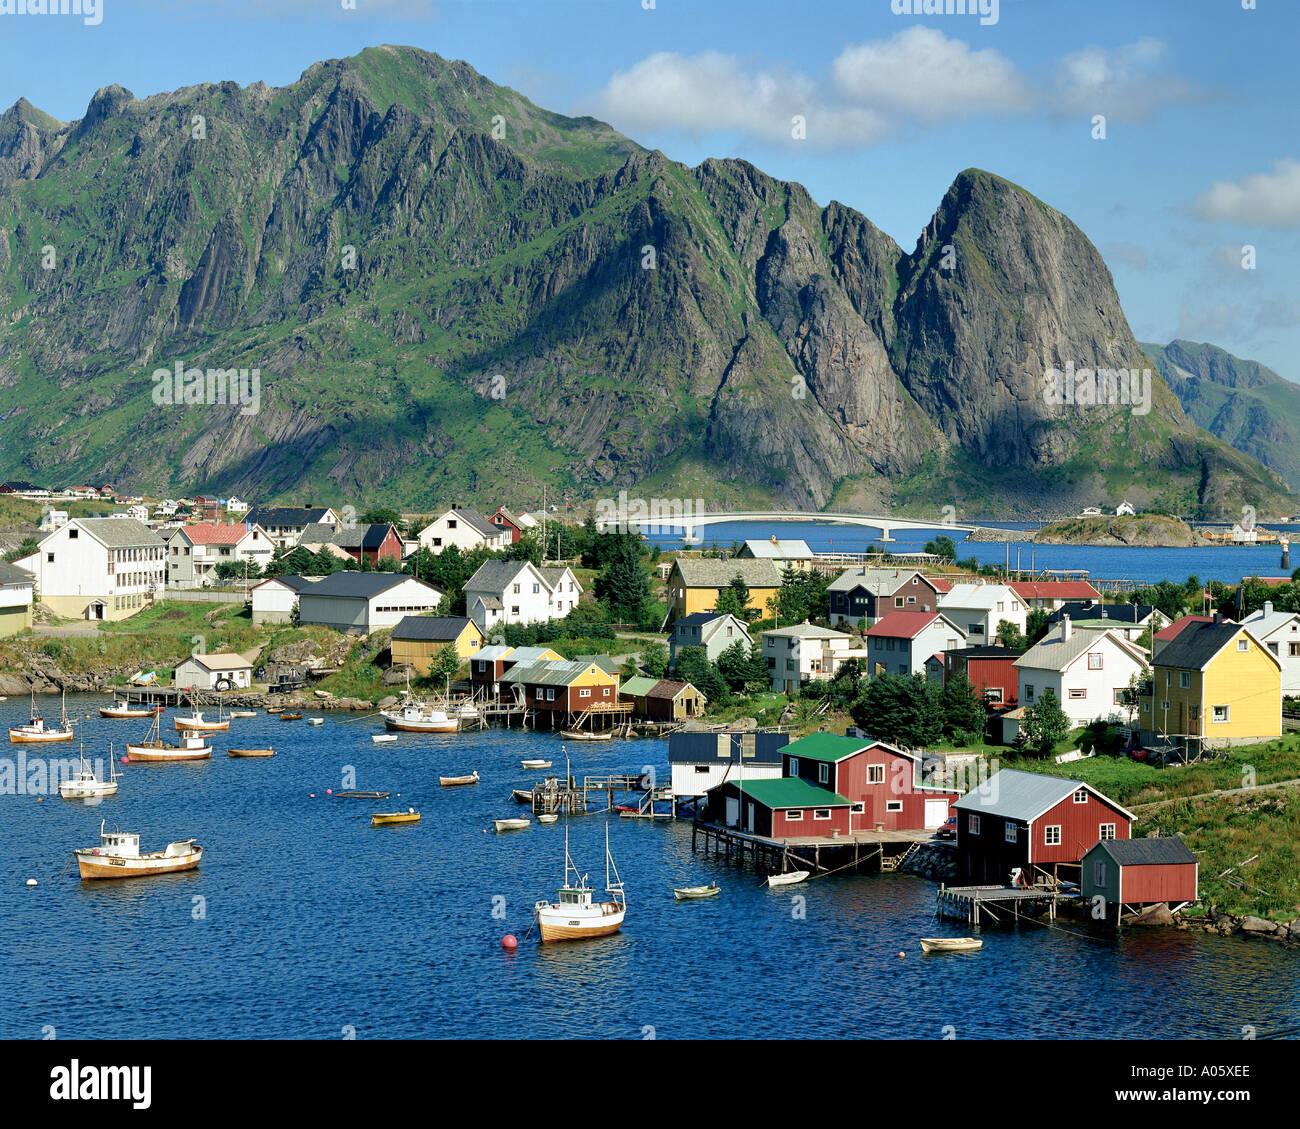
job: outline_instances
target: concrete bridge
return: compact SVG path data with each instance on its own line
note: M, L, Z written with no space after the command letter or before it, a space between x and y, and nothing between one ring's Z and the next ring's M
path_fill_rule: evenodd
M822 512L783 511L779 512L746 511L695 513L679 505L675 512L667 509L660 511L652 506L648 516L624 514L615 519L628 527L682 529L685 538L693 538L698 527L729 522L804 522L829 523L872 528L881 531L880 541L893 541L892 531L900 529L934 531L940 533L948 531L974 532L981 527L971 524L960 524L945 518L932 521L886 516ZM597 517L597 524L602 526L614 523Z

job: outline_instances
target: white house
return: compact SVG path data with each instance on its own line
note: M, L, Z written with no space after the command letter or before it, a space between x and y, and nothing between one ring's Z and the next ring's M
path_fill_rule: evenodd
M406 615L419 615L436 610L442 594L430 585L400 573L346 571L335 573L301 589L298 594L300 625L315 624L354 634L367 634L376 630L393 627Z
M764 632L761 636L761 649L771 680L772 690L792 694L805 682L830 680L842 663L852 658L866 659L865 651L851 649L852 636L846 633L805 623Z
M721 653L739 641L748 653L753 644L747 625L733 614L709 611L692 613L675 621L669 638L670 664L675 666L680 651L686 646L699 646L704 648L709 661L715 662Z
M1125 500L1117 507L1115 512L1117 517L1128 516L1135 516L1135 508Z
M496 525L481 513L469 507L454 505L423 529L418 536L419 546L438 554L451 545L455 545L463 551L483 546L495 550L506 549L511 543L511 532L508 527Z
M248 525L260 525L271 538L277 548L296 546L303 532L309 525L318 524L338 525L340 517L329 507L253 507L246 513L245 520Z
M1263 608L1245 617L1241 622L1280 661L1282 668L1282 695L1292 697L1300 696L1300 614L1275 610L1270 600L1264 604Z
M866 631L868 671L872 676L885 673L896 675L926 674L926 661L934 655L966 646L967 637L961 628L943 613L894 610L882 617Z
M677 798L702 797L711 789L728 780L747 781L781 778L783 774L783 747L791 740L788 733L750 732L712 733L678 732L670 734L668 752L672 791Z
M13 563L33 574L40 601L63 618L125 619L150 603L165 587L165 545L162 539L137 520L126 518L84 518L73 520L44 537L35 553Z
M176 528L167 538L167 583L171 588L192 589L209 586L217 581L215 571L217 564L248 562L249 571L254 574L271 561L275 546L268 533L261 526L238 523L200 522Z
M51 532L67 524L69 520L69 512L61 510L48 508L43 513L38 528L42 532Z
M225 507L228 514L246 514L250 506L234 495L226 500Z
M251 587L250 594L252 605L252 622L256 626L268 623L288 623L292 621L294 607L298 602L300 591L316 582L316 578L311 578L290 574L286 574L259 582Z
M972 645L991 643L995 640L1000 622L1005 619L1014 624L1018 631L1024 632L1029 608L1008 585L996 584L957 583L947 592L939 596L938 605L940 611L963 631Z
M539 568L528 561L485 561L465 584L466 613L487 636L493 627L503 623L526 624L563 618L576 607L584 590L568 567Z
M1020 685L1019 700L1022 708L1039 704L1047 688L1051 689L1074 726L1081 726L1098 719L1128 720L1131 715L1126 708L1124 699L1135 675L1141 679L1149 669L1143 651L1114 631L1075 630L1072 622L1067 616L1049 634L1015 661Z
M241 655L230 653L213 653L209 654L193 654L175 668L173 683L175 687L208 690L248 689L251 685L252 667Z

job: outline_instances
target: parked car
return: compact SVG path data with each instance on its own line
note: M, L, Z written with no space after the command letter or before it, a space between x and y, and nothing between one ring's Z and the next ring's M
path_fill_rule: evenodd
M957 833L957 816L951 816L936 830L936 837L943 840L955 840Z

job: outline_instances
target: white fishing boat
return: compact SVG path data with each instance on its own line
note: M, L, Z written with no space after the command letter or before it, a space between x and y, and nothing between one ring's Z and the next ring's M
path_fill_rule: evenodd
M38 710L35 704L33 691L30 719L29 723L8 728L11 743L46 743L70 741L75 737L66 710L66 690L59 725L49 725Z
M321 726L324 722L324 718L314 717L309 719L308 720L308 725L313 726Z
M152 711L149 707L115 699L111 706L100 706L98 711L100 716L107 719L121 719L145 717L151 716Z
M780 874L769 875L767 880L769 888L800 883L806 880L810 875L810 871L796 870Z
M493 820L496 831L500 832L527 829L531 824L531 820L527 818L506 818L506 819Z
M606 824L606 892L611 895L611 900L597 902L593 900L594 891L588 884L586 874L580 875L571 858L568 845L568 832L566 826L564 885L559 889L555 903L542 901L535 904L535 919L538 923L543 943L587 939L609 935L618 931L625 920L626 904L624 888L609 850L608 839L608 824ZM570 882L570 872L575 880Z
M478 720L480 717L480 712L475 704L470 701L464 701L459 704L454 711L457 717L463 720Z
M403 732L428 733L454 733L459 729L460 719L441 709L437 709L412 700L390 710L380 712L388 729Z
M220 709L217 718L206 718L201 710L193 709L190 715L175 715L174 720L176 731L228 731L230 727L230 721L228 717L222 717Z
M110 776L108 780L101 781L84 757L84 751L80 758L80 768L71 779L60 781L59 788L61 797L67 799L87 799L107 797L118 793L118 775L110 743Z
M83 880L143 877L193 869L198 866L204 850L192 839L171 842L162 850L142 854L139 849L139 833L107 832L102 821L99 847L73 850Z
M552 767L552 762L548 760L538 759L525 759L520 762L522 768L531 770L538 769L547 769Z
M161 738L159 717L155 716L144 740L138 743L127 743L126 748L130 763L152 763L194 761L208 759L212 756L213 747L202 732L186 731L180 733L176 744L165 743Z
M982 947L982 940L968 937L963 938L921 938L920 942L923 952L958 952L978 950Z

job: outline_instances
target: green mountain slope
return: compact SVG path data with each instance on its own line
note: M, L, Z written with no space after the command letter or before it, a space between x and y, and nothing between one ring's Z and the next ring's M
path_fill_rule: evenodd
M225 490L266 500L397 501L417 508L448 500L533 499L544 486L581 500L617 491L817 507L839 498L862 504L1052 509L1120 496L1202 514L1289 508L1277 477L1195 426L1158 377L1151 414L1047 405L1041 375L1048 366L1141 363L1103 262L1075 225L1013 184L974 169L960 175L910 256L860 214L731 159L687 169L591 120L556 116L458 63L411 48L382 47L312 66L291 86L212 84L139 99L117 86L98 91L81 120L64 126L21 102L0 119L0 477L104 480L159 492ZM168 406L154 402L152 372L176 366L260 371L258 412L228 404ZM956 269L942 266L945 245L956 245Z

